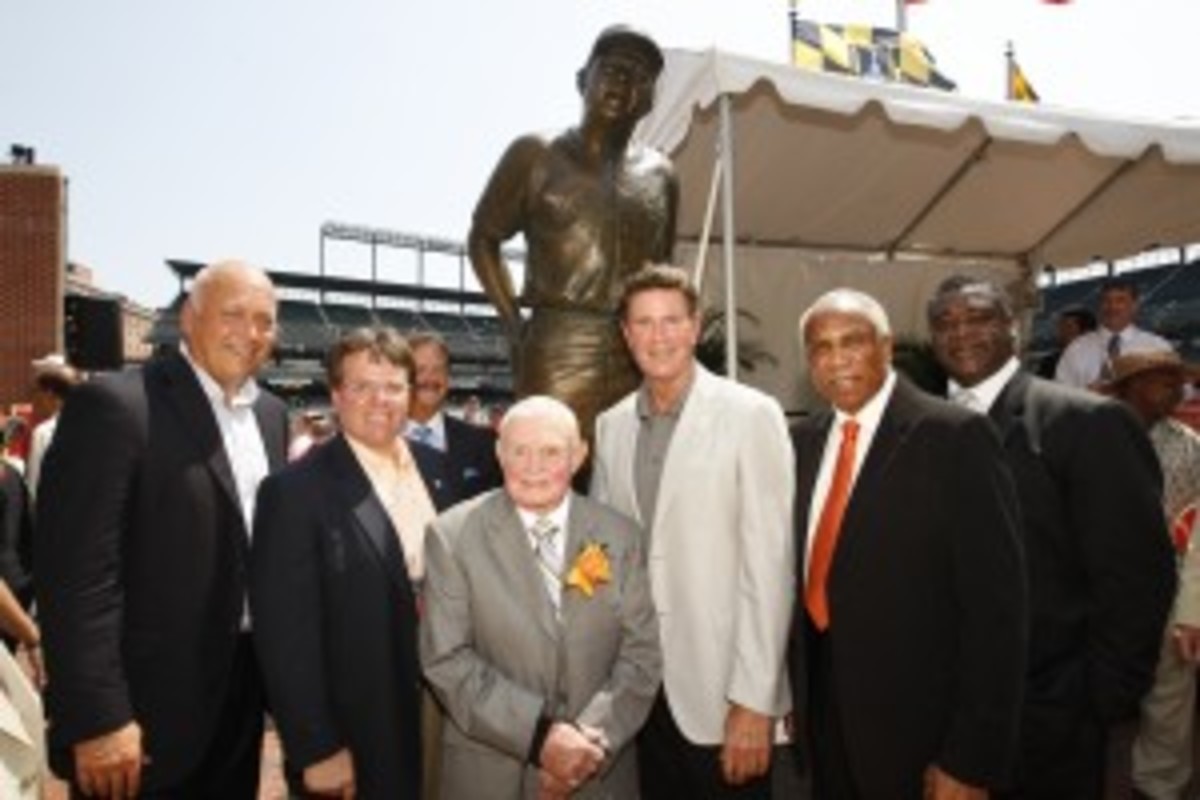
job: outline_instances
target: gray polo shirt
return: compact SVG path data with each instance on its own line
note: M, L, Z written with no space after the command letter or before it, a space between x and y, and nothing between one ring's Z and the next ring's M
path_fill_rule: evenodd
M638 391L636 399L636 410L640 422L634 462L634 480L638 503L645 529L650 532L653 523L665 459L680 416L694 384L694 377L672 407L661 413L655 413L648 389L643 385Z

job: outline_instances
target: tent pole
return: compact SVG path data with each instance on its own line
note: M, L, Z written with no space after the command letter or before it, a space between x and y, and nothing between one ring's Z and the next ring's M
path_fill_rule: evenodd
M718 157L714 166L701 234L693 271L693 280L697 293L703 295L704 272L711 236L712 226L715 214L716 201L721 184L722 160Z
M736 240L733 200L734 179L733 162L732 103L730 95L726 93L720 96L721 141L721 184L723 220L723 248L726 297L726 373L731 380L738 381L737 310L734 274L734 251Z

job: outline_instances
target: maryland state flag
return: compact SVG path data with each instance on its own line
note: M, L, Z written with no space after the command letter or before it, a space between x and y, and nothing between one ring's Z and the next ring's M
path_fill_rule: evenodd
M1035 103L1039 102L1040 97L1016 61L1010 57L1009 68L1009 77L1008 98L1018 102Z
M910 35L887 28L858 25L828 25L801 19L793 12L791 17L792 33L792 59L795 66L812 70L859 76L948 90L955 90L955 83L937 69L932 54L920 41Z

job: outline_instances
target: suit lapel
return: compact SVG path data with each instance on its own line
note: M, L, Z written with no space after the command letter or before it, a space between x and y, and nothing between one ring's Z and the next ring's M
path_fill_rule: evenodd
M191 367L180 353L175 353L163 359L161 374L165 395L180 419L180 426L193 441L207 466L236 512L236 519L243 520L242 508L230 462L226 453L212 407ZM243 521L241 541L243 545L247 544Z
M431 446L416 442L408 441L407 445L436 510L440 513L459 499L457 491L449 484L446 474L450 469L447 454L442 452Z
M561 602L563 626L569 628L576 614L580 609L580 592L565 586L566 576L587 543L599 541L595 517L577 496L572 496L568 520L568 529L564 552L564 584Z
M889 467L894 457L912 431L921 413L913 402L912 393L916 391L898 377L893 392L855 482L843 520L832 568L835 575L846 569L846 562L851 561L856 540L869 533L863 531L860 519L866 514L872 499L885 495L884 485Z
M686 400L665 457L656 504L654 524L650 528L651 532L663 529L660 523L678 491L687 484L686 470L682 468L696 442L707 441L715 432L714 408L709 400L714 384L712 376L700 365L696 363L693 384Z
M500 508L490 509L481 515L488 527L486 539L501 573L497 578L520 597L524 606L529 609L543 631L552 639L557 640L559 636L559 626L528 536L514 506L504 491L497 491L485 502L498 504Z
M634 478L635 472L636 446L640 422L635 402L628 402L627 413L622 413L615 416L613 422L616 427L612 439L617 450L614 456L614 462L609 468L610 480L617 482L610 490L612 494L611 501L617 508L629 510L629 514L645 529L647 524L639 504ZM622 503L622 499L627 499L627 503Z
M443 414L443 427L445 440L444 465L445 477L455 483L456 487L462 487L464 466L463 459L465 454L463 452L464 444L461 440L461 433L450 416Z
M339 435L327 445L329 464L329 479L335 483L344 501L344 507L350 509L350 513L379 559L388 578L402 591L410 591L405 558L398 534L364 471L343 435Z
M989 416L999 433L1001 440L1006 446L1014 435L1024 435L1026 428L1025 422L1026 414L1026 398L1031 382L1031 376L1019 369L1001 391L989 412Z
M269 473L273 473L284 466L287 452L286 431L281 424L280 414L271 412L271 406L275 404L262 392L259 396L253 407L253 410L266 453Z
M824 412L802 427L796 449L797 467L797 500L795 504L795 514L798 543L797 550L800 567L797 574L803 578L807 573L807 538L809 527L811 500L821 463L828 434L834 418L833 412Z

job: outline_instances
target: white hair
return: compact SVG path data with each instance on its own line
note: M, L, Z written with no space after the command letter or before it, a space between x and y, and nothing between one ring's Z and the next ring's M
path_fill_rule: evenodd
M807 329L809 321L819 315L830 313L849 314L861 317L870 323L880 337L891 337L890 321L884 308L875 298L863 292L849 288L841 287L828 291L817 298L800 317L798 328L802 349L807 343Z
M512 422L521 419L534 419L560 427L573 445L581 440L581 435L578 420L571 408L559 400L546 395L532 395L519 401L509 408L500 422L498 428L499 439L503 441L505 433Z

